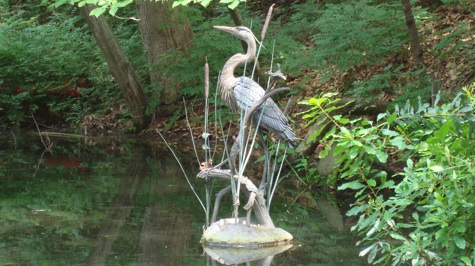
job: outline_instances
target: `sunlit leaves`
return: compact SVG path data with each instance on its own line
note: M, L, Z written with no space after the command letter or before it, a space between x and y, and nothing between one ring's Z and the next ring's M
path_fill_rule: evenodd
M366 186L362 184L357 180L354 181L345 183L338 187L338 190L343 190L347 189L358 190L362 188L366 187Z
M122 1L118 0L57 0L53 5L55 8L68 3L72 4L76 4L81 7L87 4L92 4L98 6L91 11L90 15L98 17L103 14L108 10L108 13L113 16L117 13L119 9L131 4L134 0L126 0ZM183 6L187 6L191 4L196 3L206 7L211 3L211 0L176 0L172 2L172 7ZM245 2L245 0L221 0L218 2L224 4L231 9L235 8L241 3ZM154 1L164 1L162 0L151 0Z
M466 241L462 236L458 235L454 235L454 241L457 247L461 249L465 249L466 247Z
M211 3L211 0L177 0L173 2L173 7L175 7L181 5L186 6L192 3L196 3L206 7ZM233 9L237 7L240 3L245 2L245 0L221 0L218 2L226 5L231 9Z
M430 170L433 170L431 171L438 173L436 172L441 172L445 169L441 166L439 165L435 165L433 166L432 167L431 165Z

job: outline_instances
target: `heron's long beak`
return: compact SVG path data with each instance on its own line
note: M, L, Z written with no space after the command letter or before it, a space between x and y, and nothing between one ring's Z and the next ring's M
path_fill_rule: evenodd
M223 26L213 26L214 28L225 32L230 34L234 34L236 33L236 29L235 27Z
M214 28L230 34L237 37L238 31L236 27L224 26L213 26ZM252 34L253 37L257 43L261 46L265 48L257 38Z

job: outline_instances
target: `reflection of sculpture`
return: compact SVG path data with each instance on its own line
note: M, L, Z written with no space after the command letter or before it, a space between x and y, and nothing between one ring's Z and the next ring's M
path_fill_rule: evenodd
M235 265L248 262L256 262L255 266L256 265L271 265L274 256L287 250L292 247L291 244L284 245L269 247L264 247L256 250L255 248L228 249L209 247L204 247L204 251L214 260L222 264L229 265Z

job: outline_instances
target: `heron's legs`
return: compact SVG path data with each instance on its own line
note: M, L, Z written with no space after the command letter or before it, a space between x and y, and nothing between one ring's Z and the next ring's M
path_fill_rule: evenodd
M264 162L263 174L259 188L260 191L263 191L263 195L265 195L268 186L269 166L270 159L268 147L266 142L262 134L261 130L258 131L258 136L263 148L264 152L265 159Z
M217 214L219 210L219 208L220 202L223 196L231 190L231 186L228 186L217 193L216 196L214 208L212 217L211 222L211 224L215 222L216 222Z
M234 206L232 207L234 208L233 213L233 214L237 220L238 216L238 207L240 204L239 196L236 181L234 178L238 172L236 166L236 158L239 152L239 134L237 139L234 143L231 149L229 156L229 161L231 176L231 189L233 197Z

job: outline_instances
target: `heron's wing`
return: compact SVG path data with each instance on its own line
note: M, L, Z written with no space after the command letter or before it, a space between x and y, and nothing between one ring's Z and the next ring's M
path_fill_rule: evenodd
M257 83L251 79L246 77L241 77L237 79L235 85L234 83L233 90L234 94L238 107L242 110L247 110L255 104L258 100L262 98L265 93L264 89Z
M297 138L286 117L274 101L270 97L266 102L257 109L253 115L253 119L256 121L260 121L260 125L277 135L281 139L286 141L295 142ZM262 98L265 93L264 89L254 81L246 77L240 77L236 83L233 90L238 106L241 110L247 110L255 104L258 100Z

